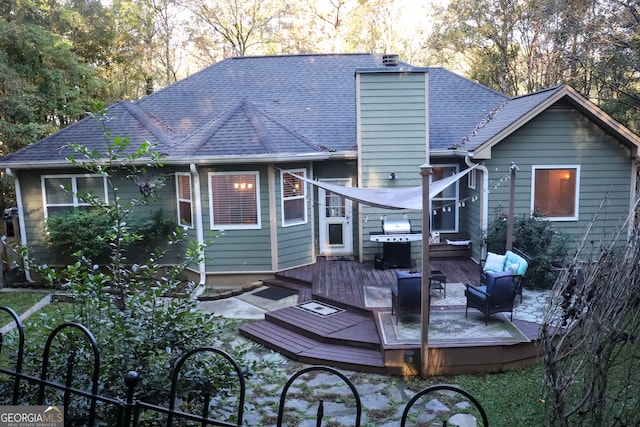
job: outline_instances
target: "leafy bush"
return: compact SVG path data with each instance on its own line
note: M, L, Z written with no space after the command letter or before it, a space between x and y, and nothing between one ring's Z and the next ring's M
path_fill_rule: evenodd
M57 255L60 260L71 260L73 253L82 250L87 257L95 258L106 253L108 248L106 242L96 237L106 235L110 227L109 217L98 209L90 209L78 208L63 212L57 213L49 217L45 224L47 247L53 249L52 253Z
M108 242L102 237L107 236L112 228L112 219L102 208L77 208L68 211L57 213L48 218L45 224L47 246L52 249L61 263L72 263L74 259L73 254L81 250L87 258L98 260L105 260L109 250ZM176 222L166 218L162 210L157 210L147 217L141 220L134 219L130 228L130 233L140 237L135 245L137 249L149 250L160 244L166 245L168 236L176 226Z
M514 218L514 235L513 246L526 254L531 260L529 267L525 276L525 285L547 289L553 286L557 275L556 267L563 265L567 252L566 236L553 228L552 222L544 220L542 216L536 214L529 216L524 215ZM489 252L504 253L506 244L507 230L507 215L499 209L488 225L485 237L485 243Z

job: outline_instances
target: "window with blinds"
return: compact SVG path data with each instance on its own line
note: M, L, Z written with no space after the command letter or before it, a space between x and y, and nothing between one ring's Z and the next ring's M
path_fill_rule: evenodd
M178 212L178 224L189 227L193 227L193 214L192 207L191 184L191 177L189 173L176 173L177 208Z
M259 187L259 179L258 172L220 172L220 173L209 173L211 209L211 229L225 229L260 228Z
M282 221L283 226L289 226L307 223L306 194L306 183L296 176L306 177L306 169L296 169L298 170L281 171L281 178L282 188L281 199Z

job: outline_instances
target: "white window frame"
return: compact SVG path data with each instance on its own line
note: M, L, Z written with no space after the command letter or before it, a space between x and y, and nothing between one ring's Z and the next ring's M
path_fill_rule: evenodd
M477 169L472 169L468 174L467 181L467 185L469 189L476 189L477 177Z
M544 169L548 170L553 169L575 169L576 173L576 185L574 199L575 204L574 209L574 216L566 217L549 217L545 216L541 218L550 221L578 221L579 217L579 207L580 185L580 181L581 169L580 165L572 164L565 165L559 164L553 165L533 165L531 175L531 198L530 205L532 214L535 213L535 181L536 171Z
M41 175L41 190L43 199L44 217L46 220L49 216L49 208L58 207L69 207L73 208L90 205L81 201L78 197L78 187L77 178L101 178L103 182L103 193L101 198L104 203L109 203L108 194L108 184L105 176L100 174L49 174L47 175ZM46 179L69 179L71 182L71 186L67 189L71 197L71 203L49 203L48 201L46 189ZM99 194L95 195L100 198Z
M258 171L227 171L223 172L208 172L208 179L209 202L210 220L210 230L231 230L254 229L261 229L261 212L260 189L260 177ZM254 175L255 177L255 202L256 206L257 224L216 224L214 214L214 201L212 183L212 176L245 176L247 175Z
M304 224L308 223L307 193L307 185L305 181L300 180L302 183L301 190L301 195L295 196L285 197L284 181L288 171L306 178L307 176L306 168L301 168L299 169L294 169L286 171L281 171L280 175L281 203L281 222L283 227L286 227ZM295 200L303 200L303 219L287 220L285 218L285 208L286 202Z
M454 229L436 229L432 227L432 231L443 233L457 233L459 229L459 201L460 197L459 184L459 180L450 185L455 186L455 200L447 198L438 198L434 197L435 195L431 196L430 205L431 224L434 224L433 217L433 201L448 200L452 200L449 207L455 210L454 211L455 218L454 223ZM455 168L454 174L457 174L459 171L459 164L436 164L432 167L451 168ZM431 175L430 179L433 180L433 175Z
M193 228L193 189L192 185L191 174L187 172L175 172L176 180L175 178L176 186L177 217L179 226L185 226L189 228ZM181 197L180 177L188 177L189 193L189 198ZM185 222L181 215L181 203L189 203L190 214L191 222Z

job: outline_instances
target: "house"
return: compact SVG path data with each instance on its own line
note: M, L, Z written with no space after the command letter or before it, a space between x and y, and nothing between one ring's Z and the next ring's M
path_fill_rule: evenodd
M442 239L470 240L474 260L482 258L482 231L494 209L509 204L508 178L511 161L519 165L515 202L516 216L541 210L560 229L577 239L607 194L608 205L601 215L605 224L614 226L629 213L635 192L636 162L640 138L566 85L513 99L439 67L419 68L400 62L395 55L359 54L326 54L229 58L135 102L118 102L108 107L109 135L130 137L134 147L144 141L153 142L164 156L162 172L170 176L171 184L158 190L159 199L153 206L187 227L192 239L203 242L211 229L218 235L206 250L206 260L193 272L202 283L244 283L248 279L315 262L317 256L353 256L362 261L372 261L382 249L369 235L381 231L381 220L410 219L413 230L422 230L420 210L395 210L358 203L342 195L307 183L309 179L344 187L395 190L421 185L420 165L432 164L434 180L467 170L468 174L431 197L431 227ZM103 178L72 167L66 159L72 142L94 149L104 148L104 133L100 122L87 118L0 160L0 166L15 176L22 241L44 258L42 224L50 214L79 205L75 198L61 191L60 184L93 189L99 197L110 198ZM122 182L123 194L134 197L145 183ZM409 246L411 259L419 259L420 243Z

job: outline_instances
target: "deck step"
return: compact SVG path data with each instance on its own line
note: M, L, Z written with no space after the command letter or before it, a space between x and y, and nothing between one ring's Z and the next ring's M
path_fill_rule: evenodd
M366 349L343 345L320 342L312 338L297 333L266 320L263 320L244 325L240 329L240 334L299 362L309 364L328 364L337 368L382 374L386 373L384 360L380 350Z
M327 317L323 317L307 312L296 307L288 307L264 314L266 321L322 343L345 345L376 350L381 350L381 342L371 313L365 315L348 311L344 311Z

